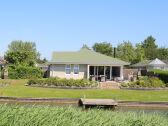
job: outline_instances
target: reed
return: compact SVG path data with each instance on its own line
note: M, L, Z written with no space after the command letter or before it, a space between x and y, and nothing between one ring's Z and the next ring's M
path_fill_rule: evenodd
M96 109L84 110L80 108L66 107L46 106L42 105L16 105L2 104L4 105L0 105L0 126L167 126L168 124L168 118L163 115L161 115L157 113L147 114L143 112L138 113L134 112L109 111Z

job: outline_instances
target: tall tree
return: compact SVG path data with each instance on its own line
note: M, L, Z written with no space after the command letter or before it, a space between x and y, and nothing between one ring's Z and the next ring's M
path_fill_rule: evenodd
M145 60L146 59L145 54L145 52L141 44L136 44L136 50L135 48L136 58L135 63L141 62Z
M18 41L13 41L9 44L8 49L8 50L5 55L5 57L9 63L15 64L19 64L21 63L29 65L33 65L36 60L39 59L40 53L39 55L39 51L38 53L36 49L36 44L33 42L24 42L20 40Z
M142 46L144 49L146 58L150 60L157 58L157 47L158 47L155 42L157 40L153 37L151 36L149 36L142 42Z
M135 51L135 50L131 42L127 41L129 42L125 41L123 41L123 43L118 45L117 50L117 58L121 58L119 59L129 62L134 63L136 58Z
M92 48L93 48L94 51L104 54L108 56L113 56L113 48L111 44L107 42L103 42L101 43L95 43Z

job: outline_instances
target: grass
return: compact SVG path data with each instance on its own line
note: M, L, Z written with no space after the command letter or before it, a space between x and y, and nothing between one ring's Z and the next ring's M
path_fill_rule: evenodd
M26 80L5 80L11 83L11 85L10 86L0 87L0 97L50 97L69 98L83 98L85 94L86 96L86 98L95 98L110 99L114 99L114 97L118 97L118 100L140 101L168 101L168 90L158 91L142 91L130 90L112 89L93 90L80 90L62 89L55 89L36 87L28 87L23 85L28 81Z
M147 114L143 112L135 113L137 112L132 112L110 111L105 111L96 109L88 110L90 111L85 111L79 108L77 109L70 107L63 107L36 105L32 106L24 105L10 105L4 104L6 105L0 105L0 114L1 112L0 121L0 126L58 126L56 125L63 126L167 126L168 122L168 119L163 115L157 113Z

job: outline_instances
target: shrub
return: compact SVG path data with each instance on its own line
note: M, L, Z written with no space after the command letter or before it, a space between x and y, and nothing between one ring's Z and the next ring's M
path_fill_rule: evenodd
M9 78L12 79L22 79L37 78L41 78L43 76L43 72L38 68L30 66L18 65L9 65L8 68L9 74Z
M139 76L139 80L148 80L148 76Z
M157 77L166 83L168 83L168 71L161 70L155 69L153 70L149 70L153 72L154 72Z
M139 87L136 82L130 82L132 83L128 83L129 88L130 87L134 87L135 88Z
M44 85L53 86L51 85L58 86L68 86L83 87L96 87L98 86L98 82L92 81L90 81L86 79L75 79L77 80L73 79L68 79L62 78L64 79L56 78L49 78L45 79L30 79L28 82L29 85L33 85L35 84L40 85Z
M161 79L160 81L159 78L155 77L151 77L149 80L149 82L151 85L151 87L157 88L155 87L160 87L164 88L166 86Z
M166 83L166 87L168 87L168 83Z
M149 77L145 76L143 77L139 77L139 80L138 81L125 84L120 85L124 87L128 85L128 87L132 87L137 88L141 87L156 88L161 88L159 87L164 88L166 87L166 85L163 81L156 77Z
M128 83L122 83L121 86L124 87L128 87Z

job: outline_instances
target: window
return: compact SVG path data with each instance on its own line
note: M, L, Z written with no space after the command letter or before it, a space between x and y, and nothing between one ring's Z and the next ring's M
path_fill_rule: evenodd
M71 72L71 65L67 65L66 64L65 69L66 74L70 74Z
M79 74L79 65L74 65L74 74Z

